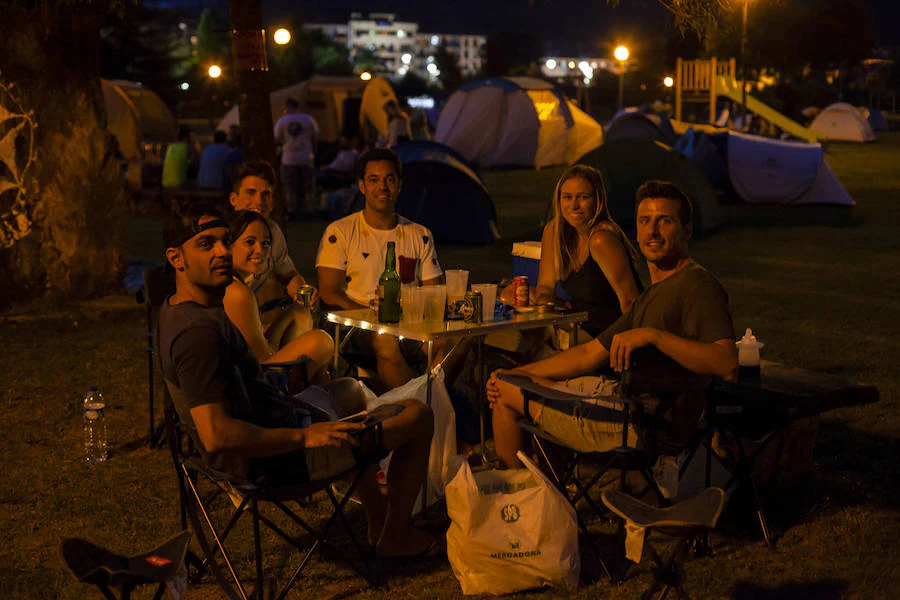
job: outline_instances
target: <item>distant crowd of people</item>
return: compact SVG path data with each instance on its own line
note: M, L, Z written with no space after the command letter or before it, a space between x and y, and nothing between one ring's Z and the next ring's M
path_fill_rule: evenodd
M333 219L347 214L358 192L354 175L355 164L364 145L359 135L349 138L342 136L337 140L337 150L332 162L317 168L316 154L320 140L320 127L311 115L301 111L300 103L295 98L286 98L283 111L274 126L279 178L284 191L288 220L311 219L320 209L318 189L326 191L324 208ZM230 126L228 132L218 130L213 133L213 142L201 150L190 127L183 125L179 128L177 141L168 145L163 162L162 186L171 189L195 185L199 188L230 192L234 186L237 170L243 161L239 124ZM396 101L390 99L383 107L387 120L387 130L373 141L372 147L387 148L411 140L427 140L431 137L425 112L407 107L402 110Z
M237 169L243 162L240 128L236 125L231 126L228 132L217 130L213 136L213 143L202 149L194 136L192 129L186 125L180 125L176 141L168 145L163 159L162 186L166 188L179 188L195 183L199 188L218 189L230 192Z

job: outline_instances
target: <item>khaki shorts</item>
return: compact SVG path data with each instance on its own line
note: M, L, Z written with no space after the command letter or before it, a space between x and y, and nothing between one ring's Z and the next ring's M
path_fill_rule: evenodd
M624 404L616 400L614 395L618 382L601 377L586 376L565 381L565 387L580 393L590 393L592 397L579 401L558 401L537 398L530 401L541 405L540 413L534 420L535 424L573 449L579 452L605 452L621 445L624 418L623 410ZM638 439L633 427L629 424L628 445L632 447L636 446Z

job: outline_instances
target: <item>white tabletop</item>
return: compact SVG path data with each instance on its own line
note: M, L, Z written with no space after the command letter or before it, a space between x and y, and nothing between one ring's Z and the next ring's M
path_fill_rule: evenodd
M515 313L511 319L491 321L480 323L471 323L460 320L450 321L425 321L415 324L409 324L402 321L396 324L378 323L374 309L357 309L328 312L327 317L328 321L337 324L369 330L404 338L425 342L441 339L474 336L480 336L507 330L516 330L581 323L588 319L588 312L547 312Z

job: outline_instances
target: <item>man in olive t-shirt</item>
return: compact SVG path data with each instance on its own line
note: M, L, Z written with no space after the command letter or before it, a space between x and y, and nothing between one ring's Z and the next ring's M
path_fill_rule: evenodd
M654 392L647 400L648 411L683 432L685 424L695 427L702 407L703 390L711 377L730 378L737 370L737 356L726 291L715 278L689 257L687 245L692 233L692 209L689 199L671 182L649 181L637 191L637 240L648 265L652 285L639 296L630 310L594 340L547 359L512 370L547 386L563 381L590 392L584 381L568 382L607 364L619 373L633 367L641 371L639 379L644 388ZM539 401L528 402L528 415L547 432L583 451L603 451L615 446L621 439L621 429L603 417L612 405L596 397L594 402L573 403L569 406ZM522 467L515 454L524 447L524 434L515 421L525 414L526 406L521 389L497 379L495 372L487 385L488 400L493 410L494 437L498 455L508 468ZM682 441L680 433L660 440L656 450L669 454Z

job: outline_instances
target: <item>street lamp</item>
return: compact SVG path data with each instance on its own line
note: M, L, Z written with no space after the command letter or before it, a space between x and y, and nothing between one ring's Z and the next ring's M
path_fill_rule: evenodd
M667 76L663 78L663 83L666 88L670 88L674 86L674 80L671 76Z
M360 75L360 79L363 81L368 81L372 79L372 77L371 73L367 71L363 71Z
M629 51L627 47L620 45L614 49L614 57L620 61L619 82L618 111L621 111L624 106L624 76L626 68L626 62L629 56Z
M208 69L208 74L210 78L215 79L219 78L222 74L222 70L219 65L213 64Z
M280 45L284 45L288 44L291 40L292 36L289 30L285 28L278 28L274 33L273 38L276 44Z

